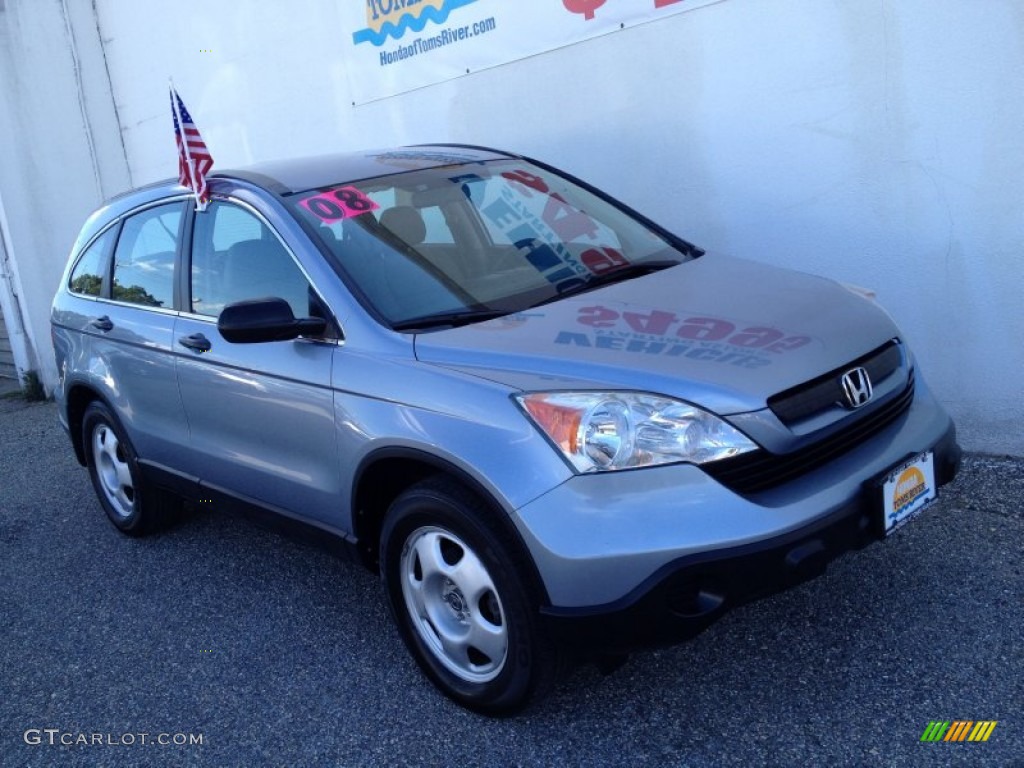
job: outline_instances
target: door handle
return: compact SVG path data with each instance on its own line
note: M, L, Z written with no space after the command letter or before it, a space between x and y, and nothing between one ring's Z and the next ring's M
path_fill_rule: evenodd
M207 352L213 347L208 338L202 333L196 333L185 337L179 338L179 343L184 346L194 351L201 353Z
M108 332L113 329L114 325L107 315L92 319L89 323L89 325L103 332Z

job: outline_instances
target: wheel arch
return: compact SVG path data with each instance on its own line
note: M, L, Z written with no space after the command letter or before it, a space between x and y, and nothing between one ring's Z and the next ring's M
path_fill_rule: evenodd
M385 516L390 506L399 495L415 484L429 477L441 475L450 478L481 499L492 514L491 520L501 529L506 543L517 549L523 563L527 563L531 571L528 575L546 604L550 602L542 580L527 546L506 510L483 484L468 472L447 460L425 451L407 447L388 447L375 450L363 458L354 476L352 498L353 533L357 539L359 560L369 569L375 572L379 571L379 542Z
M87 384L79 382L68 388L66 396L66 412L69 432L76 458L80 465L86 466L87 462L83 440L82 430L85 411L94 400L102 403L113 412L110 403L94 388Z

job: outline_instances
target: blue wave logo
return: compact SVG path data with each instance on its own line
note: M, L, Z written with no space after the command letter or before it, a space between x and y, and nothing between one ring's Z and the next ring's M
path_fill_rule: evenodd
M367 42L379 47L385 44L388 38L401 39L408 30L417 33L422 32L428 23L441 24L445 23L452 11L476 2L476 0L446 0L439 8L426 4L420 11L418 17L408 12L402 14L397 23L388 20L383 23L378 31L369 27L353 33L353 41L356 45Z

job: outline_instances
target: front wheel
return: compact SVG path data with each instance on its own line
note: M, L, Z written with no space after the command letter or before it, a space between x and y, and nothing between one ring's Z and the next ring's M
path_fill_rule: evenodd
M524 582L525 566L502 541L489 515L496 514L475 495L442 477L416 484L399 496L390 508L381 534L382 572L393 616L405 643L422 669L441 691L467 708L489 715L511 715L539 697L554 680L558 655L539 630L536 594Z

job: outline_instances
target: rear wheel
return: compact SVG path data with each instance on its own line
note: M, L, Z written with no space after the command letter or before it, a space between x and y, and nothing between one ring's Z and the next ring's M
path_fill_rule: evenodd
M175 499L167 493L151 487L144 482L138 464L138 457L117 419L106 405L95 400L87 407L83 417L83 439L88 467L94 488L101 504L112 523L124 533L137 536L156 531L171 522L175 509Z
M524 578L526 569L487 519L495 513L475 495L443 477L416 484L397 498L390 508L381 534L382 572L393 615L403 640L425 673L447 695L468 708L490 715L511 715L542 695L554 680L558 665L556 650L543 636L538 623L537 597Z

